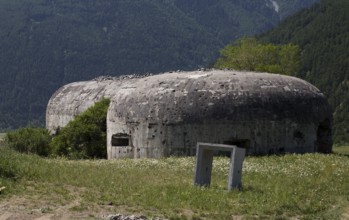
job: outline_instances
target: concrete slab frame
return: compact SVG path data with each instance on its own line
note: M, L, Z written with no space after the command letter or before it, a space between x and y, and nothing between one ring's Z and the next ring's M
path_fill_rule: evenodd
M235 189L242 190L242 184L241 180L242 176L242 171L243 163L246 151L246 149L233 145L229 145L209 143L204 143L198 142L196 150L196 163L195 170L194 185L205 186L210 186L213 163L213 157L215 151L226 151L231 152L230 161L230 169L228 177L228 191Z

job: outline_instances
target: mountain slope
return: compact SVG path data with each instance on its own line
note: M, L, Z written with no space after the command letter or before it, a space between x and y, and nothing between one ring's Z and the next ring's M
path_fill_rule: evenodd
M302 48L303 68L301 72L295 76L297 76L305 79L311 82L320 88L325 93L334 109L334 140L337 142L349 142L349 49L349 1L345 0L323 0L320 4L305 10L287 19L276 28L261 37L262 40L275 43L287 43L291 42L297 44Z
M54 91L64 84L74 81L90 79L100 75L116 75L133 73L158 72L178 69L187 70L206 66L213 62L223 45L241 36L259 33L277 24L282 16L315 2L317 0L295 0L296 5L287 5L288 0L204 0L193 0L189 1L179 0L77 0L73 1L63 0L2 0L0 6L0 130L31 124L43 124L47 102Z

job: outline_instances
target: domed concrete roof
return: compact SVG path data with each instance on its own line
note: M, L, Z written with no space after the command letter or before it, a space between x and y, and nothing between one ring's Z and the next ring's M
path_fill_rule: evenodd
M109 111L118 117L123 118L127 121L137 121L141 120L158 121L165 123L180 123L184 122L199 123L204 120L228 119L233 120L268 120L289 119L303 123L322 120L332 114L331 109L322 93L315 87L306 81L293 77L275 74L250 72L242 72L227 70L211 70L207 71L199 71L166 73L144 77L123 77L115 79L106 79L72 83L62 87L52 97L49 102L47 112L47 125L48 129L65 126L75 115L85 110L102 97L110 97L112 102Z
M275 120L288 118L297 121L308 122L321 120L331 114L331 110L324 96L317 88L305 81L297 78L276 74L212 70L208 71L180 72L160 74L140 79L136 81L126 81L122 83L122 87L113 98L110 110L117 112L117 116L136 121L142 119L161 121L165 123L196 122L211 119L249 120L258 119Z

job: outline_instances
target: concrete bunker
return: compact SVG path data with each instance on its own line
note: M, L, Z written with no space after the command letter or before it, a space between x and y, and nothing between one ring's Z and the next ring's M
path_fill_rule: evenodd
M307 82L297 78L275 74L231 71L210 70L201 71L166 73L149 76L126 76L115 78L101 78L89 81L72 83L62 87L53 95L48 104L46 119L46 126L53 133L58 128L64 126L78 114L103 97L111 98L111 102L107 117L107 137L108 159L127 157L133 158L146 157L156 158L174 155L195 155L196 142L203 142L234 145L245 148L247 154L274 154L284 153L331 152L332 148L331 134L332 110L323 94L315 87Z

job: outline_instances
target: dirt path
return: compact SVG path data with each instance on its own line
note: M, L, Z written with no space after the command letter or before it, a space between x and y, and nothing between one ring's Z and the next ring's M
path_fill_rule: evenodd
M136 211L125 206L116 206L111 203L99 204L89 201L84 198L85 193L88 189L80 187L64 186L64 190L57 189L59 192L56 191L55 185L49 184L39 187L41 191L38 190L35 182L28 182L26 186L26 193L24 194L10 196L0 199L0 220L12 220L16 219L21 220L45 220L68 219L111 219L107 217L118 214L126 216L135 214L137 216L142 216L143 213L133 213ZM99 195L97 191L95 195Z
M94 207L90 209L74 211L73 208L80 204L80 200L74 200L68 204L60 205L56 205L50 204L50 201L37 201L29 199L18 197L13 197L8 200L0 202L0 220L12 220L16 219L21 220L43 220L66 219L106 219L111 214L116 213L112 211L112 207L104 206Z
M347 220L349 219L349 207L348 207L344 210L346 211L342 214L342 218L340 219Z
M113 218L114 219L139 220L146 219L141 213L127 213L127 207L118 206L116 207L111 205L83 204L81 197L76 197L68 202L63 202L51 201L52 197L46 200L39 197L32 196L28 198L14 196L9 199L0 201L0 220L47 220L70 219L97 219L105 220ZM154 218L159 220L164 218ZM86 208L78 208L82 206Z

